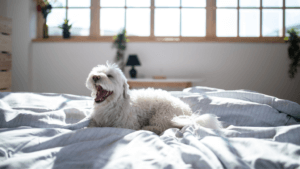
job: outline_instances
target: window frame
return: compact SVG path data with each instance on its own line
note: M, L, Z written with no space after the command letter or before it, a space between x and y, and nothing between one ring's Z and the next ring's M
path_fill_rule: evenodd
M285 13L286 9L300 9L300 7L285 7L285 0L283 0L283 7L262 7L262 0L260 0L260 7L240 7L239 0L237 0L237 7L216 7L216 0L206 0L206 7L201 7L206 9L206 37L185 37L181 36L181 31L180 32L180 36L168 36L164 37L160 36L154 36L154 13L155 9L154 2L156 0L151 0L151 6L149 7L151 12L150 27L150 36L145 37L133 36L128 36L129 42L234 42L273 43L284 43L285 31L286 27L285 22ZM35 42L113 42L113 36L100 36L100 0L91 0L91 15L90 36L73 36L69 39L63 39L62 36L49 36L49 38L45 39L42 38L42 30L44 19L41 13L38 13L37 20L37 39L32 40ZM216 37L216 14L218 8L223 9L237 9L237 37ZM259 37L240 37L239 34L239 13L240 9L260 9L260 33ZM262 13L263 9L282 9L283 13L283 20L282 37L262 37ZM125 1L125 10L127 9L126 0ZM181 7L175 7L180 9L185 8L180 6ZM65 8L68 10L68 6ZM181 23L181 17L180 19L180 25ZM179 29L181 30L181 24Z

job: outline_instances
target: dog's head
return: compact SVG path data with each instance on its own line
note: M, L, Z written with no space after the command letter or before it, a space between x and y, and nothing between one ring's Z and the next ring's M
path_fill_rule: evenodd
M124 99L128 99L129 98L129 94L128 93L129 87L127 83L127 80L123 73L118 67L116 64L109 64L108 61L106 65L99 65L93 68L92 70L89 74L86 82L86 86L89 90L93 91L92 92L91 96L93 97L96 104L101 104L106 103L113 102L117 101L118 98L123 97Z

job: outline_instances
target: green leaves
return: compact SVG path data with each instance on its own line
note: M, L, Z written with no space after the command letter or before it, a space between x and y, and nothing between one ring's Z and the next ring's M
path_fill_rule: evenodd
M69 25L69 20L65 19L64 21L64 25L63 23L61 27L60 24L58 27L61 29L65 30L63 31L68 31L72 28L72 24Z
M114 36L113 37L114 43L113 41L113 46L119 50L125 50L126 48L126 42L130 42L129 41L127 38L126 31L124 28L121 32Z
M292 28L288 30L287 33L292 34L296 34L297 36L300 32L297 28Z
M297 69L300 65L300 49L299 45L300 39L298 35L300 32L296 28L292 28L286 32L290 33L288 34L290 35L288 41L290 44L289 48L288 49L288 54L291 61L290 65L289 66L289 76L291 79L294 78L297 72Z

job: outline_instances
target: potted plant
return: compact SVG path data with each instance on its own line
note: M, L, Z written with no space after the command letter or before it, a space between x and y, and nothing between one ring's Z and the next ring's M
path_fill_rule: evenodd
M300 65L300 49L299 44L300 40L299 35L298 37L299 31L297 29L293 28L287 31L289 35L288 43L290 43L290 45L288 49L288 54L291 61L292 61L289 66L289 76L291 79L294 78L297 72L297 67L299 67Z
M70 30L72 26L72 25L73 24L69 25L69 20L65 19L64 22L64 24L61 24L63 25L58 27L61 28L63 31L63 38L65 39L70 38Z
M44 20L43 29L43 38L47 38L49 37L48 34L48 27L46 23L47 21L47 17L48 15L51 11L52 7L50 3L49 4L48 0L37 0L37 11L42 13L43 15Z
M113 43L113 47L117 48L117 52L116 54L115 61L118 65L120 69L124 72L125 63L124 62L124 52L126 48L126 42L130 42L129 41L127 38L126 31L124 28L122 31L113 37L114 42Z

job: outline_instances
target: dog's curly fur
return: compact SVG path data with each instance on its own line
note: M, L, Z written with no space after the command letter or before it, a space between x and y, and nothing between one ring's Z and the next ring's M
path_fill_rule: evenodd
M107 63L107 65L99 65L93 68L88 77L86 83L86 87L92 91L91 95L95 100L90 123L88 127L115 127L132 129L137 130L147 130L155 132L156 134L160 134L168 128L181 128L187 125L196 124L215 129L219 129L221 125L215 116L207 114L199 116L200 115L193 115L190 107L178 98L174 97L164 90L151 88L145 89L133 90L129 91L129 86L123 72L114 64Z

